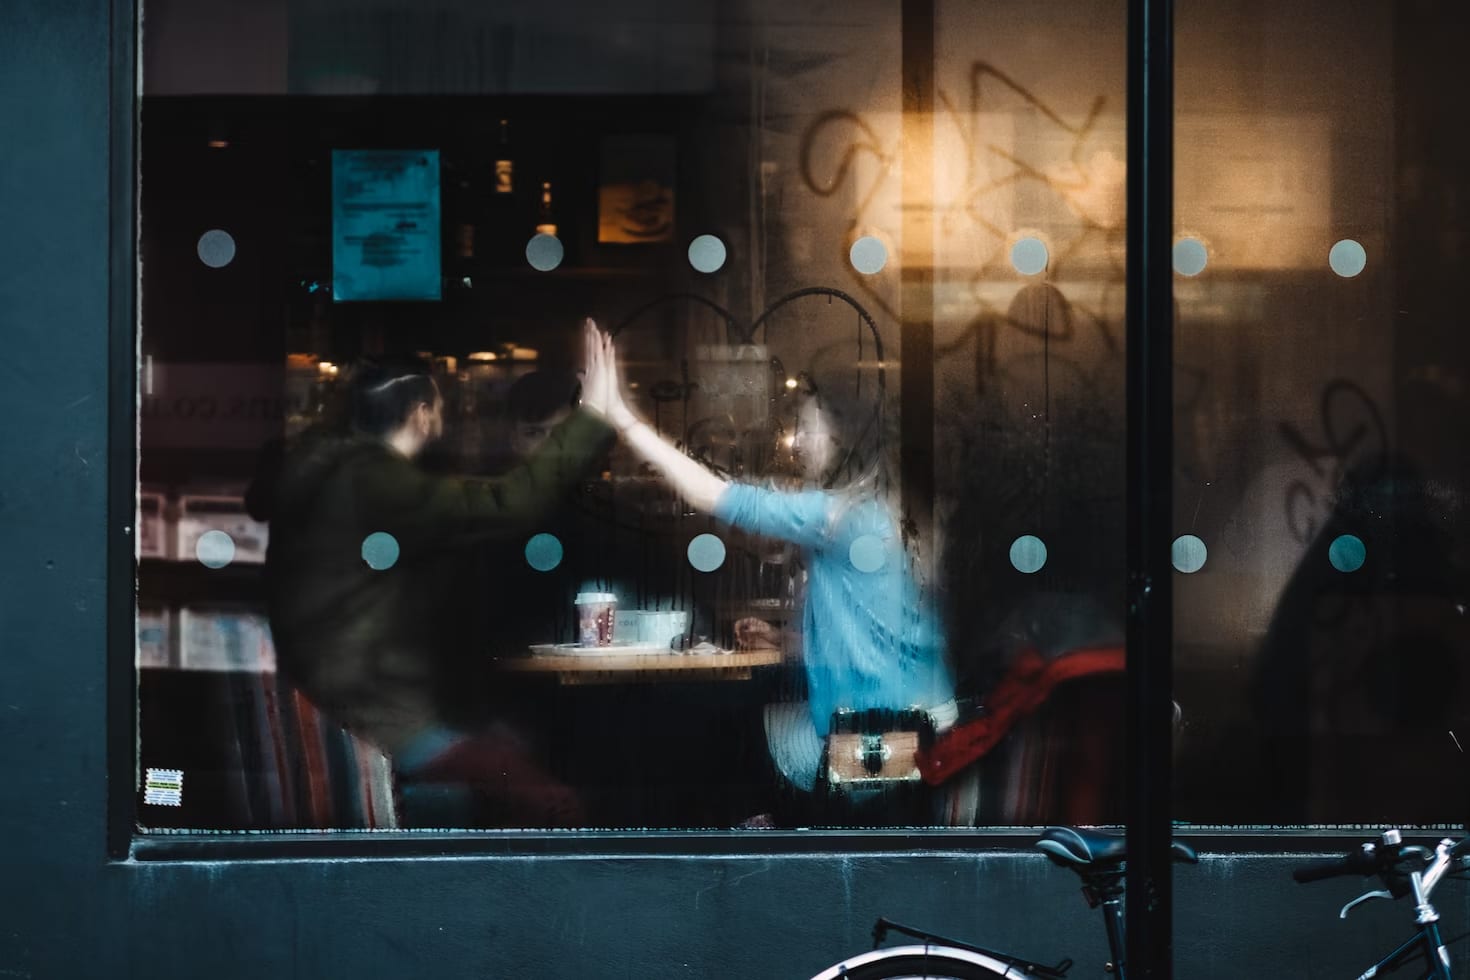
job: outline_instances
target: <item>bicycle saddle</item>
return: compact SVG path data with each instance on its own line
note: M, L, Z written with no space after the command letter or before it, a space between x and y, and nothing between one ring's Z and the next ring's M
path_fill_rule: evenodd
M1050 827L1045 830L1036 845L1057 863L1077 869L1119 862L1126 858L1126 836L1068 827ZM1187 863L1198 863L1197 853L1183 841L1171 841L1171 851L1175 860Z

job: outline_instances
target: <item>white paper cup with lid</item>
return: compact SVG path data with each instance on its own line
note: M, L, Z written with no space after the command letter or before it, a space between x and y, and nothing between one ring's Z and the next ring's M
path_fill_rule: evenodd
M585 647L610 647L614 641L617 600L616 594L604 592L584 592L577 594L575 601L578 618L578 643Z

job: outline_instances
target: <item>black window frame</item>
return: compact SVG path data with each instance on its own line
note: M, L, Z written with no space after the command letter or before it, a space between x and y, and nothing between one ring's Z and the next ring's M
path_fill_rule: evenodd
M136 534L138 330L141 313L138 279L138 157L142 51L138 0L110 0L109 271L106 575L107 607L107 857L110 862L202 860L242 861L380 857L614 855L670 856L820 854L1013 849L1034 839L1033 827L813 830L332 831L238 835L221 831L146 833L137 826ZM1169 717L1167 713L1171 623L1169 466L1173 437L1172 411L1153 412L1154 405L1170 406L1173 285L1169 253L1173 222L1134 222L1133 214L1169 213L1173 175L1171 149L1166 167L1131 165L1153 159L1172 141L1172 0L1129 0L1129 152L1128 291L1130 480L1155 480L1148 496L1125 490L1129 509L1129 755L1133 768L1151 773L1129 795L1130 846L1166 850L1169 831L1168 752ZM1334 852L1356 844L1364 835L1350 830L1282 829L1244 827L1185 834L1202 850L1231 853ZM904 22L929 32L928 51L933 54L933 0L903 0ZM912 96L906 85L906 107L924 111L923 85L933 86L932 70ZM1155 709L1143 725L1131 726L1141 704ZM1135 119L1151 120L1140 134Z

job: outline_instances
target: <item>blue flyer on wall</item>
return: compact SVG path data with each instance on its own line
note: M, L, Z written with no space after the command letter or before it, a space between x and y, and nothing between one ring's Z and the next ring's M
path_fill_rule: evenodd
M441 296L440 239L440 175L438 150L332 150L333 297L335 301L392 300L439 300Z

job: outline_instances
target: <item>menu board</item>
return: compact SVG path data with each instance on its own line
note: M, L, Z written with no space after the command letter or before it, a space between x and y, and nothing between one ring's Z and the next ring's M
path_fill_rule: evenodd
M335 301L393 300L439 300L441 296L440 213L440 171L438 150L332 150L332 177L333 297Z

